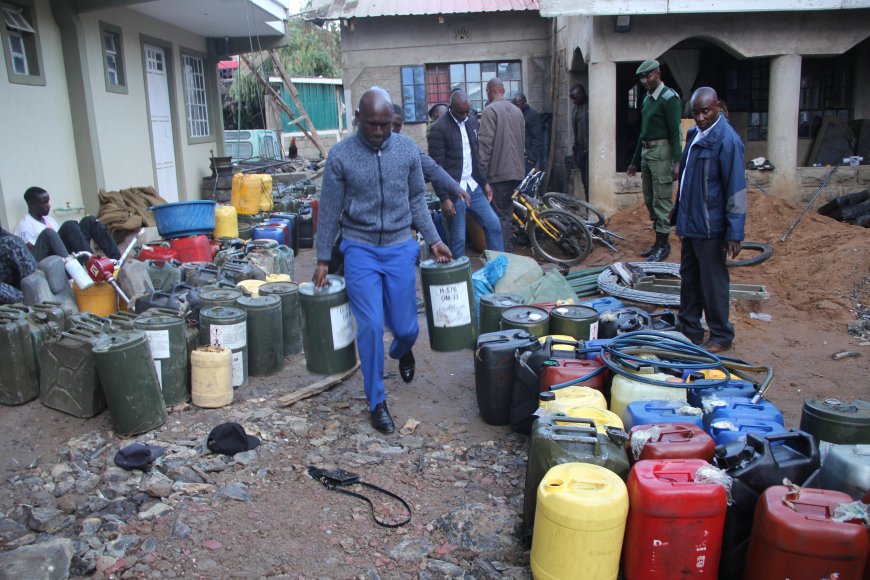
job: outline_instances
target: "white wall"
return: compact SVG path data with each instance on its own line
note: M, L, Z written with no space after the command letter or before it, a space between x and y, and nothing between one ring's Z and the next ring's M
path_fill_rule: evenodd
M155 185L143 63L140 34L171 44L170 55L174 86L170 85L170 99L174 101L174 135L177 150L181 150L181 159L176 154L176 164L184 168L184 176L179 183L179 199L200 199L202 177L209 175L209 149L216 149L216 142L193 144L188 143L181 57L181 47L206 54L205 39L186 31L128 9L113 9L82 14L81 18L86 37L91 89L93 96L100 153L102 159L106 190L117 190L135 186ZM99 25L100 21L120 27L123 38L128 94L106 92L102 62L102 48ZM221 123L221 111L209 110L213 128Z
M82 205L79 176L75 157L72 153L75 149L68 97L66 73L64 69L59 32L51 13L48 0L36 0L36 18L46 84L35 86L9 83L6 65L0 63L0 125L3 137L0 141L0 184L3 226L11 231L17 222L27 212L22 193L30 186L40 186L50 192L53 206L52 216L60 222L72 217L81 218L82 214L74 214L55 211L68 203L73 207Z

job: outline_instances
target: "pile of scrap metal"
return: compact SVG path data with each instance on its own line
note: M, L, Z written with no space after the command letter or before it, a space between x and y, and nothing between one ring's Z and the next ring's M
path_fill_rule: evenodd
M107 192L101 189L99 194L100 208L97 216L101 223L106 227L116 240L120 241L144 227L156 226L155 218L149 208L156 205L166 204L166 202L153 187L147 187L135 187L117 191Z
M680 302L680 285L679 264L666 262L616 262L605 269L598 275L598 287L601 292L627 300L642 303L667 306L678 306ZM769 294L764 286L753 284L730 284L730 297L734 299L769 300Z

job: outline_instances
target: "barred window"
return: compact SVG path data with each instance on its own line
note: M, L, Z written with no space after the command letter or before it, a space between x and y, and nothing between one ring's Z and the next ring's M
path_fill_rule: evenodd
M202 58L182 54L184 75L184 89L187 112L189 137L206 137L210 135L204 67L204 62Z

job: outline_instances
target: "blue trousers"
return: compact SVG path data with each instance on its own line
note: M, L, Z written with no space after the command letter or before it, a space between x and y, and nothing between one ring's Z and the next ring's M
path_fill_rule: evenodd
M463 200L457 198L454 202L456 214L453 218L447 218L448 228L449 246L454 259L465 256L466 234L466 212L470 213L484 231L487 249L498 251L504 251L504 244L501 227L498 217L487 199L482 189L479 185L475 190L469 192L471 203L468 207Z
M414 240L387 247L378 247L345 239L341 242L340 249L344 255L346 287L351 308L357 323L357 346L366 393L371 411L386 398L383 380L384 362L384 344L383 337L385 322L393 334L393 340L388 355L395 360L400 358L411 350L418 336L415 267L420 248Z

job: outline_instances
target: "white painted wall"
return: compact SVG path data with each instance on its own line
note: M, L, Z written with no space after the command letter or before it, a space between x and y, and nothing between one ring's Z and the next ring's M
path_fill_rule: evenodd
M146 89L140 35L145 35L172 44L167 57L171 59L174 88L170 86L170 98L175 104L174 134L182 155L176 155L176 165L183 167L184 175L179 184L179 200L200 199L202 177L209 175L209 149L216 149L216 142L190 144L187 135L187 118L184 95L181 47L206 54L205 39L194 34L128 9L114 9L82 14L81 19L86 32L88 59L90 63L90 81L96 112L96 121L106 189L117 190L135 186L155 185L146 98ZM121 28L123 39L127 72L128 94L117 94L106 91L102 63L102 48L99 26L100 20ZM220 124L221 111L209 110L213 127Z
M81 218L83 214L74 214L55 211L68 203L73 207L82 205L79 176L75 157L72 153L75 149L68 98L66 74L64 69L59 32L51 14L48 0L36 0L36 17L46 82L45 87L9 83L5 64L0 63L0 125L3 137L0 141L0 188L4 229L11 231L27 209L22 195L29 186L40 186L50 192L53 206L52 216L60 222L74 217ZM1 54L6 47L0 47Z

